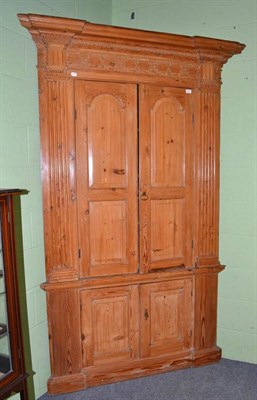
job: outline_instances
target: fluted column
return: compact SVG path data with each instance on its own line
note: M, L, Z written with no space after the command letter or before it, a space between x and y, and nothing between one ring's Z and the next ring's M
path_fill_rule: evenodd
M196 163L197 184L196 193L197 217L197 247L195 263L199 267L204 266L219 265L219 167L220 135L220 76L221 66L214 62L210 61L206 61L201 64L201 83L199 93L199 125L197 130Z
M68 71L67 50L74 33L67 30L57 34L42 28L39 20L37 29L30 26L30 20L26 18L24 23L30 30L38 49L39 91L40 119L41 145L41 170L43 193L44 231L47 282L78 280L79 276L79 258L77 220L76 189L75 156L74 107L73 83L71 75Z

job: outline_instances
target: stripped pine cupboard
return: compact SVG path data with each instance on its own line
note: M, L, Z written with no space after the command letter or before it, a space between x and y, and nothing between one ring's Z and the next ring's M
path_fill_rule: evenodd
M245 46L236 42L142 31L94 24L85 21L28 14L19 14L20 23L29 30L37 46L38 58L43 199L47 282L42 285L47 294L51 367L48 389L51 393L69 392L96 385L218 361L222 352L216 343L218 273L225 267L220 264L218 246L219 214L219 138L221 67L230 57L241 52Z

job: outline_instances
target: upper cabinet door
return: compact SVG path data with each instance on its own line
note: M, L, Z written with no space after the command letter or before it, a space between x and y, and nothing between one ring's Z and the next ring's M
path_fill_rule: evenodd
M140 246L141 268L143 272L165 268L183 266L190 266L192 262L192 235L191 216L192 206L191 201L193 169L192 165L192 130L193 116L192 105L193 94L190 90L148 85L141 85L139 101L140 131L140 191L139 195L140 219Z
M138 268L138 227L137 218L138 214L137 205L137 167L137 94L136 85L99 82L77 81L75 85L76 130L77 176L79 230L81 257L81 276L101 276L136 272Z

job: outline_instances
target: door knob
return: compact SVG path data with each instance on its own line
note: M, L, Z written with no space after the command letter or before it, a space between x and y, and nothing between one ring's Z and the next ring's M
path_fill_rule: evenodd
M147 196L146 192L142 192L141 196L141 200L143 200L144 201L148 199L148 194Z

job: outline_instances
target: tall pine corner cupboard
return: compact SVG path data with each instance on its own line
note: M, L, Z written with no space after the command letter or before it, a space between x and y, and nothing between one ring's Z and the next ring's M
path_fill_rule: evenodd
M20 23L29 30L37 46L38 61L44 219L47 282L42 285L47 294L51 371L48 387L49 393L64 393L106 383L219 361L222 350L216 345L217 289L218 274L224 267L220 264L218 244L219 228L219 150L221 69L230 57L241 52L245 46L237 42L152 32L94 24L79 20L29 14L19 14Z

